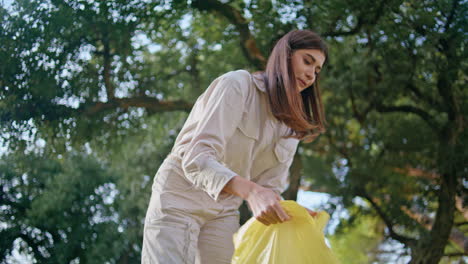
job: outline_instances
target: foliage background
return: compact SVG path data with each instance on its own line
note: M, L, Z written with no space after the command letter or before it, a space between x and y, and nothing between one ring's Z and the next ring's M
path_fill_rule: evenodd
M42 263L139 263L144 215L149 199L152 179L159 165L169 151L194 102L213 79L225 72L238 69L261 70L274 42L285 33L294 29L312 29L323 36L330 48L330 58L321 74L321 85L329 124L327 133L311 144L300 144L291 172L291 187L284 195L295 200L298 191L328 194L329 199L316 210L327 210L337 224L327 230L328 241L344 263L466 263L467 245L467 227L466 194L468 165L466 118L468 111L466 44L467 40L467 1L444 0L354 1L340 0L318 1L211 0L201 1L121 1L68 0L32 1L2 1L0 12L0 132L1 138L0 185L0 249L2 263L13 262L15 252L25 255L28 261Z

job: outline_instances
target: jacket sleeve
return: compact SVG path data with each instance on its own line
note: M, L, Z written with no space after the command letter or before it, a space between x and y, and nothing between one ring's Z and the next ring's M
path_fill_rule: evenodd
M211 196L214 200L218 200L219 195L227 182L236 175L238 174L225 166L222 162L226 149L225 148L227 142L232 136L241 120L245 107L245 103L249 90L249 77L248 72L236 71L226 73L213 81L199 100L197 100L197 111L198 119L191 142L188 145L182 158L182 168L187 179L192 182L195 186L203 190Z

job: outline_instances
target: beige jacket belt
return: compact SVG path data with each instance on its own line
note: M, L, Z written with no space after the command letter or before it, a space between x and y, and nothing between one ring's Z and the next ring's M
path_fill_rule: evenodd
M279 193L283 192L287 186L288 172L294 156L299 140L292 138L285 139L281 137L287 134L289 129L285 124L276 120L269 109L264 82L258 74L251 74L243 69L226 73L215 79L197 100L177 138L169 156L176 161L182 176L198 188L204 191L217 202L222 190L227 182L236 175L240 176L272 189Z

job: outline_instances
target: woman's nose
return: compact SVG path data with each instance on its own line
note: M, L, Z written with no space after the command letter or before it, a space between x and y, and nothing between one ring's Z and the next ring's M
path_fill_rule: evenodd
M306 77L308 80L309 81L314 81L314 77L315 77L314 73L315 69L308 69L306 72Z
M306 75L307 81L310 82L314 82L315 80L315 75L313 73L307 72Z

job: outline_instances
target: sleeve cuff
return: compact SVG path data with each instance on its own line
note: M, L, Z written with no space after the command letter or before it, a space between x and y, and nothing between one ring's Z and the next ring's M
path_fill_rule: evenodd
M225 186L232 178L238 174L229 169L221 164L217 161L212 159L208 159L206 166L202 170L190 173L187 177L193 180L193 184L204 191L212 198L216 201L218 201L220 193L221 193Z

